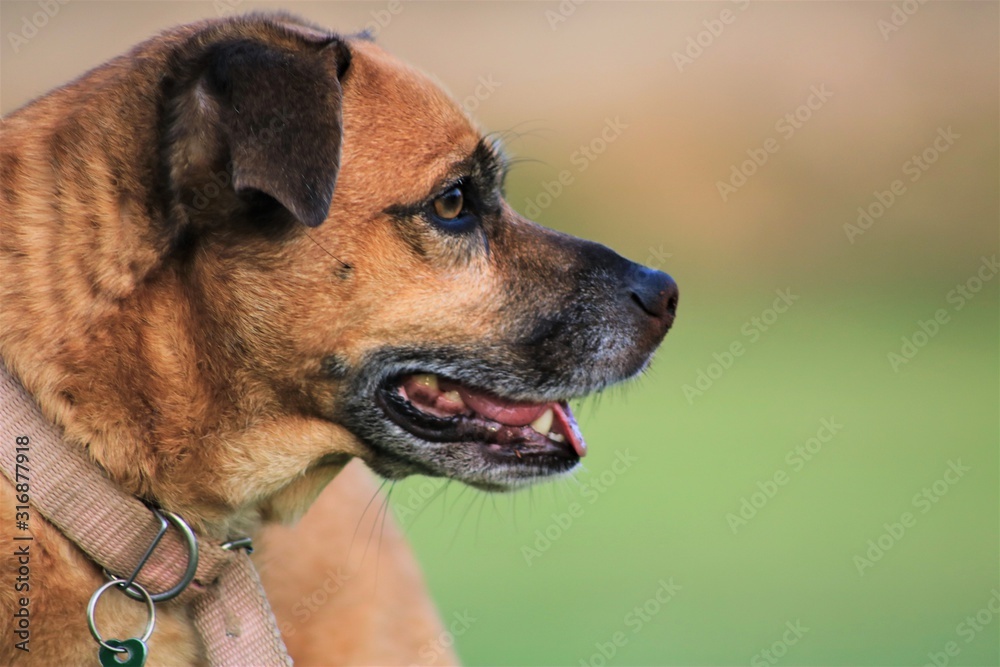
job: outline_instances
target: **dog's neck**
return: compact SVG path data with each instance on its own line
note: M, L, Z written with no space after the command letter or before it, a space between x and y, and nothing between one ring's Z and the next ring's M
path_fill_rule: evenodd
M217 361L241 355L237 344L200 307L180 267L165 260L176 240L164 230L164 221L152 219L158 195L144 179L156 165L157 146L137 146L135 138L115 137L99 117L115 113L116 88L145 85L155 95L157 80L118 79L103 69L28 106L5 121L0 152L4 190L0 199L3 241L0 356L41 404L47 418L62 426L68 439L84 448L125 491L178 512L199 529L218 536L249 531L262 520L295 518L346 462L347 456L330 456L331 442L351 439L331 425L296 416L278 408L280 397L249 370L225 377L216 369L240 366ZM78 96L100 87L108 108L77 103ZM48 124L39 120L66 112L55 135L33 131ZM260 479L262 459L269 477ZM139 118L134 121L156 123L156 118Z

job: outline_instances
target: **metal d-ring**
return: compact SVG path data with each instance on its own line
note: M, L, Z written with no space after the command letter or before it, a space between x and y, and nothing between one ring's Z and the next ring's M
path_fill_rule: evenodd
M197 538L188 524L178 515L172 512L155 508L150 508L161 524L158 533L150 545L132 573L127 579L108 574L125 594L134 599L143 600L148 598L155 602L164 602L178 596L193 580L199 563L199 550ZM188 548L188 562L184 574L178 583L168 590L157 593L149 593L140 587L141 593L134 590L138 585L135 580L166 532L169 526L168 521L174 525L183 536Z
M233 551L239 549L245 550L247 554L252 554L254 550L251 537L241 537L226 542L220 545L221 548L228 551Z
M127 652L125 648L112 646L105 642L97 628L95 618L96 605L101 595L108 589L114 586L126 593L136 587L140 592L140 598L145 600L148 611L148 619L145 631L140 641L144 643L148 642L155 625L156 614L153 596L140 584L133 582L128 589L120 587L126 580L118 578L113 579L99 587L92 596L87 607L87 620L90 633L101 646L116 653Z

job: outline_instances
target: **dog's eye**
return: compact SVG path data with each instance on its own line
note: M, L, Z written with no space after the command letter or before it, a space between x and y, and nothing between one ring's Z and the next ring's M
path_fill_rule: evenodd
M425 204L424 213L425 219L443 232L450 234L466 234L477 228L480 222L476 203L475 194L471 196L462 181L451 185Z
M462 192L458 187L454 187L433 200L433 205L435 213L442 221L452 221L457 219L464 211L464 197Z

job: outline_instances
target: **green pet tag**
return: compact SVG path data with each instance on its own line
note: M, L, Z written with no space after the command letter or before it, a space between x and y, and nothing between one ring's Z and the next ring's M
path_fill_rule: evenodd
M115 648L124 648L126 652L116 652L101 645L99 652L100 663L104 667L144 667L148 654L148 648L144 642L137 638L132 638L121 641L112 639L105 640L106 644Z

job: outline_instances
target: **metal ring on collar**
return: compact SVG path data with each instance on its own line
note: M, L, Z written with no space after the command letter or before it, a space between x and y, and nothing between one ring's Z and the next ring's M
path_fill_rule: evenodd
M220 545L221 548L228 551L233 551L237 549L241 549L245 550L247 554L252 554L254 550L251 537L241 537L226 542Z
M163 602L177 597L193 581L199 561L199 548L197 538L188 524L178 515L170 511L159 509L152 509L161 521L167 519L180 531L184 538L188 548L188 563L181 580L173 587L163 592L148 594L153 602ZM118 586L130 597L137 600L145 599L143 595L133 590L134 581L142 567L148 559L165 530L165 525L164 529L153 543L129 579L120 579L121 584Z
M108 589L112 587L117 587L124 592L131 590L120 587L127 581L125 579L115 578L96 589L90 600L87 609L87 620L90 633L101 646L116 653L127 652L125 648L111 646L106 643L96 627L95 612L97 603L101 595ZM139 640L146 644L154 630L156 614L154 601L149 592L138 583L133 582L131 586L137 588L141 594L141 599L145 600L149 616L145 632Z

